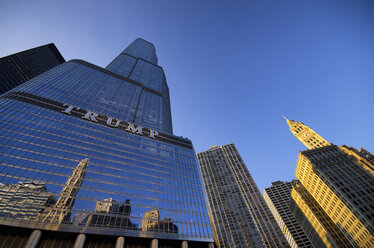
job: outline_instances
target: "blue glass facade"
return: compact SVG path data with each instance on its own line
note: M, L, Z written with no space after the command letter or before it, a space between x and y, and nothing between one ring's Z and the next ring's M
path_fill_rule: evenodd
M165 76L162 67L158 66L156 53L154 45L142 39L138 39L133 42L116 58L105 68L110 71L140 83L143 85L145 90L142 90L141 95L137 95L138 103L138 107L134 116L133 122L139 125L143 125L163 132L172 133L172 125L170 103L169 91Z
M17 87L0 97L0 224L42 229L128 236L211 242L212 237L198 164L191 141L172 135L169 93L162 68L156 65L157 59L153 45L138 39L125 50L129 55L120 55L106 69L78 60L69 61ZM22 210L22 204L29 209L38 209L30 214Z

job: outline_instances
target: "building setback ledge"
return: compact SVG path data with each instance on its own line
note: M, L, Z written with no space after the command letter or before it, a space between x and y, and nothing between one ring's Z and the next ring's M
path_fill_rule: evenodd
M35 105L41 107L59 112L61 112L66 109L66 106L62 103L42 97L32 94L24 92L19 92L13 91L15 92L9 92L1 96L1 97L13 99ZM159 133L154 139L158 140L187 148L192 149L192 142L188 139L175 136L163 133ZM81 118L85 114L85 110L77 110L71 111L71 115L77 117ZM97 116L98 124L106 124L101 115ZM145 128L144 129L145 132L149 132L149 129Z
M98 66L82 60L76 59L74 59L67 62L73 62L78 63L83 65L94 69L107 74L109 75L125 81L132 84L136 85L140 87L144 90L154 94L158 95L162 97L163 96L162 93L146 87L141 83L128 78L115 73Z

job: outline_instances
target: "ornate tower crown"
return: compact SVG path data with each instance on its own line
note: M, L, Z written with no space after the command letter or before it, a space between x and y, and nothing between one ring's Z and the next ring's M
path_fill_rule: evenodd
M293 120L287 119L287 118L283 116L287 121L288 126L290 127L290 131L295 135L297 139L301 141L308 149L313 149L331 145L331 143L330 143L323 138L309 127L301 122L297 122Z

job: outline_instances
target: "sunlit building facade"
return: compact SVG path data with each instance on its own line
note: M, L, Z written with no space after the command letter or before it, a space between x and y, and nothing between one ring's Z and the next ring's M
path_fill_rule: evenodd
M338 147L328 142L311 129L302 123L291 120L287 120L290 130L309 150L300 152L296 170L296 176L302 185L294 188L292 192L292 198L296 202L298 207L303 213L305 218L316 228L315 224L321 227L316 229L321 239L325 241L325 245L329 247L374 247L374 199L373 194L374 190L373 163L373 156L363 148L359 151L351 147L343 146ZM331 222L336 226L331 229ZM317 207L312 206L317 203ZM303 194L299 192L308 192Z
M374 155L370 153L370 152L363 148L360 148L360 150L358 150L350 146L343 145L339 147L339 148L347 154L353 160L361 166L373 176L374 176Z
M292 248L314 248L312 247L319 248L322 246L313 246L307 235L305 233L302 227L295 218L295 214L291 211L290 207L291 191L293 186L297 181L295 180L290 182L286 182L278 181L271 183L271 187L264 189L264 198L271 211L275 218L279 226L286 238L288 242Z
M163 69L157 65L157 58L154 46L145 40L137 39L104 69L84 61L74 60L62 64L13 89L0 97L0 180L1 186L0 211L1 238L4 245L16 242L21 245L36 243L40 247L48 247L52 244L68 247L79 245L86 247L149 247L198 247L208 247L213 241L203 186L195 152L189 139L173 135L170 108L169 91ZM6 231L21 227L24 236L14 236ZM16 196L21 199L11 214L10 203ZM35 212L23 213L22 204L26 207L34 206ZM146 222L154 224L146 229L141 228ZM147 213L157 211L157 219ZM29 201L24 201L28 194L33 196ZM38 186L24 186L31 183Z
M319 205L317 201L313 197L301 183L298 182L293 185L293 189L291 195L292 198L290 204L290 208L295 217L302 227L315 247L327 247L331 248L336 247L352 247L344 236L333 222Z
M276 222L254 180L248 170L234 144L229 144L222 146L212 146L206 151L197 154L212 214L212 222L214 237L219 248L243 247L290 247Z

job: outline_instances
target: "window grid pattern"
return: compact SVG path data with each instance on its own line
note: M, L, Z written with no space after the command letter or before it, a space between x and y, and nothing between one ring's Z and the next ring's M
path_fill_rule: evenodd
M309 127L301 122L297 122L293 120L288 120L287 118L287 122L290 128L290 130L296 137L298 139L309 149L311 149L323 147L331 144L323 138L317 133Z
M130 55L147 61L153 64L158 64L158 59L156 54L156 50L153 44L147 41L140 38L138 38L127 47L122 53L123 54L130 54Z
M18 53L1 58L0 59L0 95L34 77L39 75L44 72L52 68L65 62L65 61L61 55L58 51L54 44L50 44L41 46Z
M140 83L145 88L151 90L149 91L143 90L138 98L136 113L133 122L143 124L151 128L165 132L172 133L172 125L169 90L162 67L157 65L157 58L156 63L148 61L153 56L147 56L152 53L156 58L154 45L140 39L139 39L133 43L121 54L105 68L110 71ZM128 49L131 52L135 42L135 46L148 47L142 51L142 54L135 53L131 54L127 53ZM159 93L159 95L151 92L153 91Z
M188 240L211 241L212 236L196 157L193 149L122 131L55 111L4 97L0 97L0 184L1 197L0 204L0 223L27 227L36 225L42 229L69 230L80 232L151 237L170 238ZM12 90L30 93L56 101L63 102L122 120L131 122L133 118L141 91L140 87L74 62L68 62ZM90 161L84 173L77 173L79 163L86 158ZM158 218L147 218L147 212L158 210ZM151 222L152 228L147 231L143 231L143 222ZM54 211L55 216L64 218L48 218L44 215ZM64 205L58 200L65 196ZM75 178L77 174L82 176Z
M371 247L374 245L373 228L373 222L374 200L372 196L374 189L374 180L371 174L361 166L356 163L335 145L330 145L322 148L304 151L299 156L296 172L296 176L305 187L316 200L332 221L339 227L341 231L353 246L357 245L361 247Z
M299 223L301 224L315 247L326 247L330 248L337 247L352 247L331 220L324 212L319 206L315 200L302 185L301 183L296 183L293 187L291 194L291 203L290 205L291 209Z
M15 91L27 92L53 100L66 103L70 105L84 107L89 110L128 122L133 122L138 125L142 125L157 131L171 133L170 109L161 96L145 91L142 87L109 75L89 67L73 61L69 61L12 90ZM69 101L67 101L66 95L69 95Z
M283 232L291 247L295 248L298 247L302 248L313 247L310 241L302 228L298 223L290 209L290 202L292 186L295 182L282 182L278 181L271 184L271 187L264 189L264 198L269 207L273 214L280 228Z
M221 147L214 147L202 153L198 153L198 157L210 205L217 234L217 239L221 247L289 247L288 243L275 221L253 179L235 147L232 143Z

